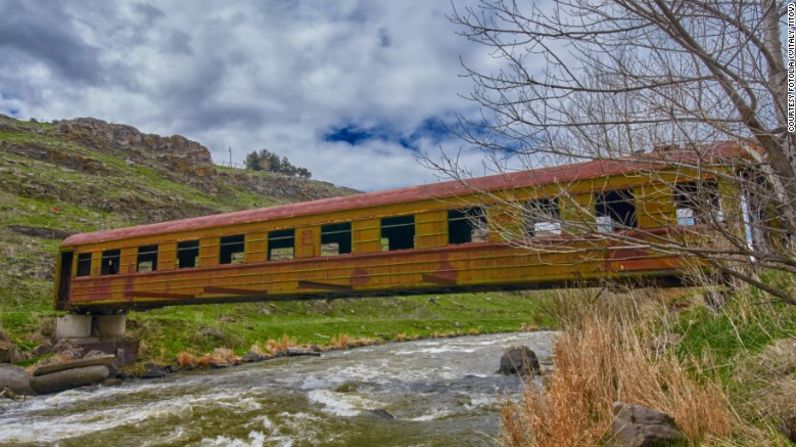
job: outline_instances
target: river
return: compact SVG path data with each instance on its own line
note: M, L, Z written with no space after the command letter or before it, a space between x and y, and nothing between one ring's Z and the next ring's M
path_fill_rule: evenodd
M0 445L52 445L85 447L190 445L195 446L479 446L494 445L499 431L499 403L515 396L521 385L516 377L495 375L503 349L513 345L527 345L537 353L543 364L549 359L553 336L552 332L531 332L413 341L324 353L323 357L291 357L219 370L175 374L162 379L129 381L115 387L92 387L67 391L55 395L32 397L23 402L0 402Z

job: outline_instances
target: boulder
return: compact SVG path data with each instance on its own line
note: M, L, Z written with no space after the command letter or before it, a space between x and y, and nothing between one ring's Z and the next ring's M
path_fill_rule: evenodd
M686 438L676 425L672 417L665 413L638 405L617 402L613 404L614 419L612 423L610 437L608 445L619 447L641 447L668 446L684 442Z
M0 364L0 391L6 389L17 395L30 395L35 394L30 385L31 379L29 375L25 369L16 365L4 364Z
M33 377L31 380L31 387L37 393L41 394L52 393L83 386L96 384L102 382L109 377L109 370L106 366L98 365L69 369Z
M536 374L540 374L540 365L536 354L529 348L525 346L516 346L507 349L501 358L498 373L506 375L518 374L519 375L528 376Z
M42 362L34 366L32 370L32 376L40 376L54 373L60 371L98 365L110 367L117 358L113 355L108 355L100 353L92 356L87 355L81 359L45 362ZM90 351L93 353L97 351Z

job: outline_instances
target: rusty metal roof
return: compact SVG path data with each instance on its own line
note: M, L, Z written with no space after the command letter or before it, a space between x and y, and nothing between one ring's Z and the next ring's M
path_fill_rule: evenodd
M661 168L672 163L694 163L695 161L737 159L744 152L737 144L726 142L703 146L699 151L689 150L665 149L617 160L598 160L474 178L463 181L457 180L417 186L288 204L265 208L239 211L199 217L74 235L63 241L62 246L73 246L154 235L195 230L301 216L327 213L433 199L445 199L480 191L493 192L507 189L527 187L628 173L645 169Z

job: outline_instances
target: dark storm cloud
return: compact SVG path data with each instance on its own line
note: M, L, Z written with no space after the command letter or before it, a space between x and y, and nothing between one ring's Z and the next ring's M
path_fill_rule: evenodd
M149 4L143 3L137 3L133 5L133 10L144 17L146 21L150 23L154 22L158 19L165 17L165 14L159 9Z
M102 77L102 69L99 59L99 49L85 42L75 30L72 16L65 11L60 2L37 3L24 1L4 0L0 5L0 55L5 66L9 67L38 62L46 64L50 69L75 82L98 83Z

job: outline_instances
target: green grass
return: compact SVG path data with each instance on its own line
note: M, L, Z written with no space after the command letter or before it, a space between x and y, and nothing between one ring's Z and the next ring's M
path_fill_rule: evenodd
M302 344L327 345L334 335L345 334L355 337L366 337L389 341L399 336L408 338L427 337L443 334L467 334L518 331L524 325L547 325L551 322L540 319L538 310L539 302L533 295L498 293L427 295L409 297L395 297L340 299L331 301L313 301L216 305L183 306L130 314L128 324L131 332L141 334L143 339L142 358L160 361L172 361L177 353L184 350L197 354L208 352L217 347L228 347L240 354L255 344L261 344L270 339L278 339L285 335Z
M721 312L717 313L705 308L696 308L685 312L681 317L675 330L684 336L678 348L681 355L699 355L704 352L710 352L720 364L726 364L740 353L757 352L775 340L796 336L796 310L791 306L773 303L765 304L757 303L755 308L740 308L744 305L733 302Z
M673 328L675 332L683 336L677 347L678 354L682 357L690 356L696 358L708 355L716 365L717 370L725 383L729 383L735 367L742 358L756 354L772 343L780 339L796 337L796 306L785 304L755 289L741 289L729 297L726 305L718 312L703 306L691 307L678 315Z

